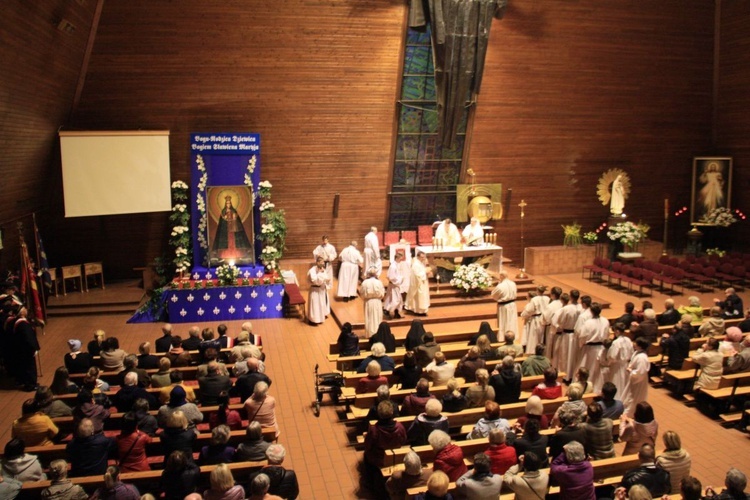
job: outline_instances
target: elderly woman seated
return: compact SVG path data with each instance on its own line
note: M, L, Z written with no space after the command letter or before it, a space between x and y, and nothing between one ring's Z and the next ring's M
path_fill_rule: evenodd
M435 430L429 435L428 440L435 453L433 468L434 471L441 471L447 475L450 481L455 481L460 477L467 472L468 469L464 461L464 456L462 448L452 443L450 437L446 432L439 430Z
M568 401L564 402L558 409L552 419L552 425L556 426L559 425L559 416L562 411L568 411L573 412L576 416L576 423L580 423L584 421L586 417L587 407L586 403L582 400L583 394L583 390L580 385L574 384L567 391Z
M430 399L426 404L424 413L419 414L414 420L408 429L407 434L410 444L414 446L426 445L428 442L428 437L432 431L437 429L449 432L449 424L447 418L441 414L443 408L441 403L436 399Z
M410 394L405 397L402 406L402 415L417 415L421 413L425 410L425 406L428 400L436 398L435 396L429 392L430 386L429 381L424 378L420 378L417 384L415 393Z
M357 373L365 373L367 367L371 361L375 361L380 365L382 370L387 371L392 371L395 367L395 362L390 356L386 355L386 347L381 343L378 342L373 344L371 354L365 358L363 360L357 368Z
M271 444L263 440L262 428L260 423L253 421L248 426L246 430L246 436L245 441L238 445L233 461L262 461L266 459L266 451Z
M381 365L376 361L371 361L367 366L366 370L368 375L359 380L355 390L355 394L360 394L374 392L381 385L388 385L388 380L385 376L381 376Z
M700 303L700 299L696 296L690 296L688 299L689 306L680 306L676 309L681 315L690 314L692 318L690 322L701 322L703 319L703 308Z
M459 389L461 384L458 379L452 378L446 383L447 390L446 394L442 397L442 403L444 411L451 413L460 412L468 406L468 400L466 396L461 393Z
M713 306L710 310L710 317L705 321L701 325L698 330L698 337L713 337L723 335L725 331L725 320L722 314L722 309L718 306Z
M561 498L596 498L594 484L594 476L593 465L586 458L584 447L581 443L573 441L565 445L562 453L552 460L550 474L552 478L560 487L560 494Z
M378 387L375 392L377 397L375 403L371 406L365 419L366 422L378 419L378 413L377 409L380 402L387 401L393 408L393 416L394 418L399 416L399 409L398 405L390 399L390 388L385 384Z
M466 397L469 407L482 407L488 401L495 401L495 391L493 387L489 385L490 376L488 370L481 368L475 373L476 385L470 386L466 392Z
M467 439L475 439L487 437L492 429L500 429L504 432L508 432L511 431L509 421L501 417L501 410L499 405L493 401L487 401L485 404L485 416L481 418L475 425L473 429L467 435Z

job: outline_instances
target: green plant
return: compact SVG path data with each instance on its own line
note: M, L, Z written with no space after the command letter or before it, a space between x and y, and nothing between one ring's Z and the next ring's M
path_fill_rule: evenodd
M570 225L562 225L564 232L564 239L563 246L578 246L582 243L581 232L581 225L574 223Z
M585 242L589 244L593 244L597 242L598 238L598 234L595 232L592 231L584 233L582 237L584 241Z

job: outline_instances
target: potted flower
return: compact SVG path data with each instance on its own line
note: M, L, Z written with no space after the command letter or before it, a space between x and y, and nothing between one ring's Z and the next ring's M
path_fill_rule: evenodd
M729 209L725 207L721 207L715 209L703 216L700 220L701 223L720 227L728 227L738 221L737 220Z
M455 271L453 277L450 281L451 286L455 287L460 291L467 293L474 293L488 288L492 284L492 279L487 270L482 265L475 263L458 266Z
M613 241L621 243L626 251L636 251L639 242L645 239L649 227L647 225L640 223L636 224L628 221L618 223L610 228L607 233L608 238Z
M582 238L585 244L590 245L595 245L598 239L598 235L595 231L590 231L583 234Z
M217 276L221 285L227 286L235 284L237 279L240 275L240 269L232 264L224 264L216 269Z

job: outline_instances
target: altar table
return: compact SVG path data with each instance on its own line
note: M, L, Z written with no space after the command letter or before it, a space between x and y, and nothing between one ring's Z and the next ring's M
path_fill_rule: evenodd
M490 244L484 244L479 246L447 247L435 248L431 246L416 246L416 252L424 252L431 266L435 258L452 259L459 257L468 257L481 258L487 256L491 256L489 270L497 272L501 272L503 268L503 256L502 258L503 249L501 246Z

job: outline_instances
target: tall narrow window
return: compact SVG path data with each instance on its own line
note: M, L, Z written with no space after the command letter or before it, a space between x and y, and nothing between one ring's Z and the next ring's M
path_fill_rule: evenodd
M437 133L438 119L436 104L434 72L429 27L424 32L409 28L406 42L401 96L397 104L397 112L399 118L392 186L390 195L389 230L413 229L422 224L429 224L439 218L454 217L456 208L456 187L460 177L469 108L466 108L454 144L449 148L440 146Z

